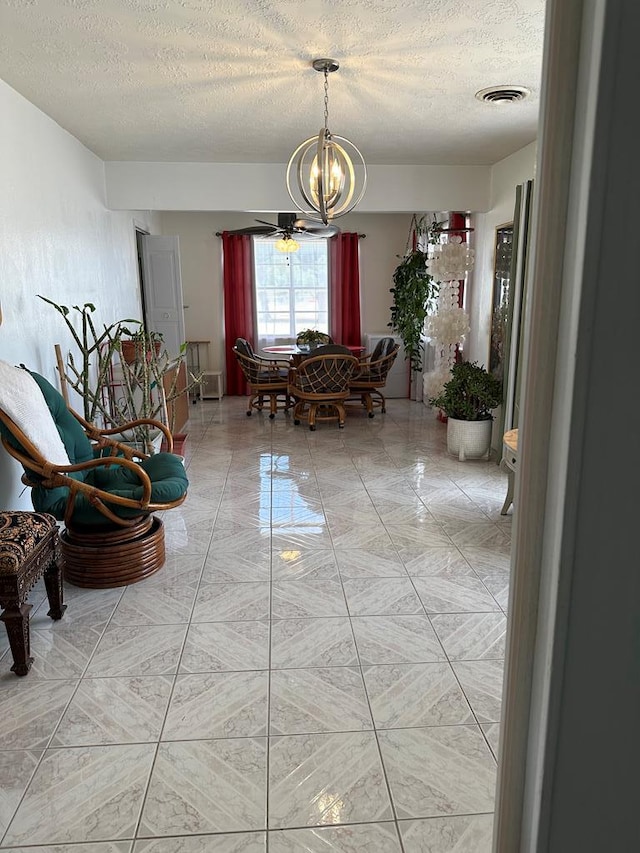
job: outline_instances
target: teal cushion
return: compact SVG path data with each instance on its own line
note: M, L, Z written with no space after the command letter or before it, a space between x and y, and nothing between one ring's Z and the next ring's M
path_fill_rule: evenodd
M148 475L152 484L151 503L170 503L181 498L187 491L188 481L184 467L179 457L168 453L161 453L142 461L140 465ZM86 473L86 482L112 494L120 497L138 500L143 497L143 487L135 473L124 466L111 464L107 467L101 466ZM66 487L47 489L37 487L32 489L32 501L36 510L50 513L59 519L63 520L69 491ZM106 517L92 506L84 495L77 495L72 518L74 524L95 525L107 525L112 524ZM129 518L140 515L140 510L128 508L108 503L109 508L117 515L123 518Z
M82 427L68 409L62 396L45 378L36 373L29 371L40 388L53 418L70 460L71 464L77 464L93 459L94 455L92 446Z

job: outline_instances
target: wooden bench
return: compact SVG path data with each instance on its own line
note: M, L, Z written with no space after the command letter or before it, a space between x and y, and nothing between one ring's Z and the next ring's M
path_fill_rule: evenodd
M27 603L28 593L43 575L50 609L47 614L54 620L61 619L66 607L63 603L61 555L57 524L54 517L45 513L21 511L0 511L0 605L3 609L0 618L5 623L14 664L10 669L21 677L27 674L33 661L30 655L29 615L32 605Z

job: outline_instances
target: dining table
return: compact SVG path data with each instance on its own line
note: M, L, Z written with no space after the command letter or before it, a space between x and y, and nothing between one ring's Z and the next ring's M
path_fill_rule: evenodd
M313 351L308 348L302 348L294 344L289 345L280 345L263 347L262 351L272 356L289 356L291 362L294 367L298 364L305 358L313 355ZM350 352L357 357L360 357L367 347L361 346L345 345Z

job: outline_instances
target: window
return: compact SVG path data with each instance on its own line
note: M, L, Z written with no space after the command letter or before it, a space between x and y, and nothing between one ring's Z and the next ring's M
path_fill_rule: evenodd
M302 329L312 328L329 333L328 298L328 241L324 239L304 240L296 236L301 248L290 256L275 249L276 239L254 238L254 248L257 336L260 342L277 339L293 340Z

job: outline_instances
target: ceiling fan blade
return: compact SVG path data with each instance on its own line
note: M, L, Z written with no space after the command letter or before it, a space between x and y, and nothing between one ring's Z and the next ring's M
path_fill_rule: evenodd
M275 229L273 227L255 226L250 226L246 227L228 231L228 233L236 235L253 235L260 236L273 234Z
M340 229L336 226L332 224L325 225L318 221L310 219L296 219L293 225L294 229L304 232L314 236L323 237L331 237L340 233Z
M263 225L269 226L273 231L277 231L280 230L279 226L278 226L274 224L263 220L257 219L255 221L260 223Z

